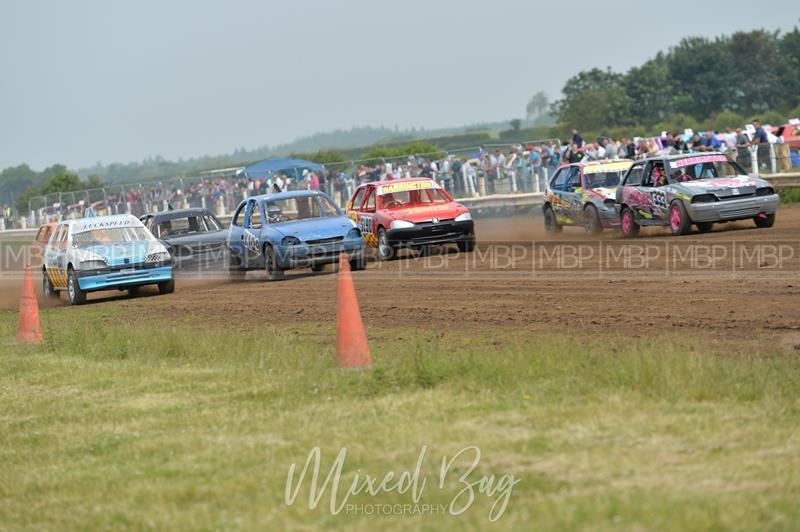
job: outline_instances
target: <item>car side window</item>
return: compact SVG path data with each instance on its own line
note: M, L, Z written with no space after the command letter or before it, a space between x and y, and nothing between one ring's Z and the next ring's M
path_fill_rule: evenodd
M375 208L375 187L369 187L368 195L364 203L363 210L366 211L374 212Z
M554 190L562 190L566 178L568 174L567 169L561 168L555 174L551 180L550 184L550 188Z
M210 232L217 231L221 230L222 228L220 224L212 215L207 214L203 216L204 223L206 230Z
M56 248L62 250L66 249L67 244L67 240L68 230L67 226L61 226L60 233L57 241Z
M242 222L243 212L245 209L245 203L244 203L239 206L232 220L232 224L235 226L242 226Z
M248 228L256 229L260 229L262 223L261 219L261 215L259 206L257 202L251 202L248 217L245 223Z
M568 176L567 185L564 190L569 191L574 191L581 187L580 177L581 171L579 167L572 167L569 172Z
M633 166L632 166L625 181L625 186L641 186L644 168L644 164L638 164Z
M352 200L350 205L350 209L357 210L360 208L361 201L366 187L360 187L356 192Z

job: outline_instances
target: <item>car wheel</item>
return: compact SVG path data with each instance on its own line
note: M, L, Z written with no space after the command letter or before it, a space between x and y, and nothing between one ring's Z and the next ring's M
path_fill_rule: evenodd
M584 220L586 233L590 235L599 235L603 230L598 211L593 205L588 205L584 211Z
M351 271L360 271L365 269L367 264L366 255L362 253L356 257L350 259L349 263Z
M550 206L546 206L544 213L544 224L546 233L552 235L560 233L562 230L562 225L557 224L555 214L553 210Z
M711 231L713 227L713 222L700 222L702 223L697 223L695 224L697 228L700 233L707 233Z
M246 270L242 269L240 260L236 256L230 255L228 262L228 275L230 280L235 281L240 281L246 279Z
M674 200L670 206L669 215L669 223L672 234L677 236L687 234L691 226L691 221L681 200Z
M775 221L775 213L769 214L761 213L754 218L754 222L757 228L769 228L773 226Z
M85 303L87 298L86 293L80 287L76 272L70 267L68 272L67 291L70 305L81 305Z
M174 278L167 281L161 282L157 284L160 294L170 294L174 292L175 288L175 282Z
M315 263L310 266L311 270L316 273L322 272L325 268L326 264Z
M377 253L379 261L386 261L391 260L396 257L397 249L389 243L387 234L385 229L381 227L378 232L378 240Z
M59 293L55 290L53 288L51 284L50 279L48 272L44 269L43 274L42 289L43 293L46 298L57 299L59 298Z
M634 218L633 213L628 207L623 207L621 214L621 224L620 226L623 238L630 238L638 235L640 227Z
M457 245L460 252L473 252L475 247L476 242L475 239L475 235L471 234L466 240L458 241Z
M266 276L268 281L273 281L281 279L284 275L284 271L278 267L277 256L273 247L267 245L264 249L264 256Z

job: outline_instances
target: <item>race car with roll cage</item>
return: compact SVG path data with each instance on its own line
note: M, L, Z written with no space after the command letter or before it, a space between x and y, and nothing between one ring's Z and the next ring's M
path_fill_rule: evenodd
M160 294L172 293L175 287L170 256L166 249L135 216L126 214L69 220L58 223L44 251L43 264L43 292L46 297L59 298L59 291L66 290L70 304L77 305L85 303L89 292L114 289L127 290L133 296L144 285L157 284Z
M216 216L205 208L189 208L185 209L174 209L142 215L140 219L156 238L165 243L173 261L173 267L177 270L191 270L199 272L218 269L227 264L227 230Z
M347 254L352 271L365 269L364 241L360 230L324 192L303 190L250 197L239 204L232 218L227 237L229 256L229 273L232 279L243 280L247 271L263 268L269 281L281 279L287 269L307 267L319 272L326 264L338 262L342 252Z
M750 176L734 161L724 154L715 152L701 154L693 153L654 157L637 161L630 167L616 193L616 202L619 212L621 232L624 237L631 237L638 234L640 226L668 226L674 236L686 234L693 223L701 233L711 231L713 224L752 218L757 228L773 227L780 197L766 180Z
M629 159L620 160L597 160L567 164L558 168L546 184L545 188L543 209L545 229L548 234L555 234L561 231L563 226L582 226L588 234L597 235L605 229L620 226L615 203L616 189L625 173L634 162Z
M461 252L473 252L475 245L474 223L469 209L456 201L438 183L428 178L405 178L363 184L356 188L346 206L347 215L360 226L367 246L377 247L377 258L382 261L393 259L400 248L408 248L422 252L434 245L456 244Z

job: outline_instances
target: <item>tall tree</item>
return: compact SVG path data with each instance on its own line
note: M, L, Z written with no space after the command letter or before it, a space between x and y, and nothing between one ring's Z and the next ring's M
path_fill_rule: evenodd
M541 116L547 110L549 102L548 97L544 91L539 91L533 95L527 105L526 110L527 118L532 118Z

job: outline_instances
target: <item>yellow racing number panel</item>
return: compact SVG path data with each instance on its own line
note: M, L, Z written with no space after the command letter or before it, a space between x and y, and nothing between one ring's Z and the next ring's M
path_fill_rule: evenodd
M625 171L633 165L632 161L614 161L616 162L589 164L585 166L583 170L583 174L589 174L606 172Z
M360 216L354 211L348 211L347 214L348 218L355 222L361 231L366 245L373 247L377 247L377 236L372 231L372 216Z
M52 286L58 288L66 288L67 284L67 277L65 271L54 268L49 268L46 270L48 275Z

